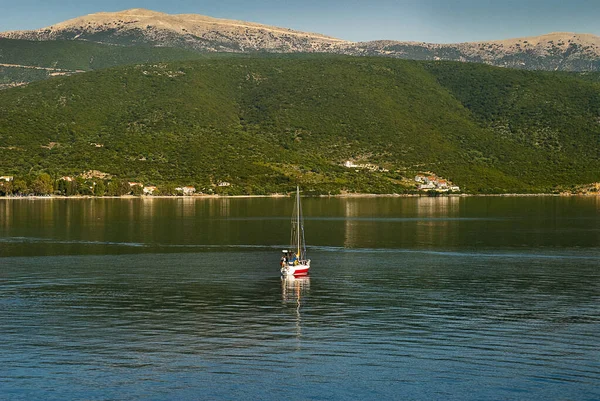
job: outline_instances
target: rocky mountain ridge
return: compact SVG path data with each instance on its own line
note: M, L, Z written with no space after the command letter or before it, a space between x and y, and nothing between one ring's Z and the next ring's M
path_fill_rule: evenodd
M565 32L559 32L539 36L483 42L469 42L453 44L437 44L417 42L383 41L364 42L345 46L341 53L352 55L386 56L406 59L427 60L443 60L484 63L497 66L522 69L541 70L586 71L595 71L600 70L600 37L589 34L581 34Z
M201 51L216 52L237 52L260 51L285 52L306 52L325 51L337 44L346 43L342 40L318 34L295 31L290 29L270 26L249 22L220 19L194 14L171 15L144 9L133 9L120 12L103 12L76 18L38 30L28 31L16 31L0 33L0 37L15 39L42 40L85 40L120 45L146 44L155 46L180 47Z
M379 56L420 60L444 60L483 63L496 66L535 70L600 71L600 37L589 34L567 33L553 33L539 36L504 40L446 44L382 40L366 42L351 42L315 33L310 33L249 22L221 19L192 14L173 15L142 9L132 9L119 12L105 12L87 15L34 31L16 31L0 33L0 38L22 39L40 41L65 40L87 41L126 46L144 45L149 46L183 48L201 52L224 52L245 53L262 52L285 53L333 53L337 54Z

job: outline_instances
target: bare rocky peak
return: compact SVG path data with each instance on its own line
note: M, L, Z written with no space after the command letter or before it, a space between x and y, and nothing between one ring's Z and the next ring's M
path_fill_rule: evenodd
M289 29L270 26L256 23L215 18L194 14L185 14L173 15L140 8L116 12L103 12L80 17L57 24L44 29L57 30L73 28L94 28L110 26L121 27L125 24L131 27L142 28L155 27L182 33L206 33L207 31L224 30L230 31L259 30L263 31L331 41L342 42L341 40L319 34L296 31Z
M381 49L396 46L417 46L432 49L454 48L473 49L478 49L482 47L489 47L497 50L500 49L516 51L521 51L518 49L531 49L556 48L565 49L574 46L588 47L592 49L600 49L600 37L595 35L589 34L567 33L558 32L532 37L526 37L510 39L490 41L467 42L448 44L442 44L421 42L382 40L354 44L349 46L368 46Z
M515 54L524 52L544 56L550 56L565 53L591 56L596 57L600 56L600 37L589 34L563 33L551 33L545 35L487 42L465 43L457 45L460 48L474 52L483 52L489 55L496 54Z
M526 69L580 71L600 71L600 37L589 34L565 33L551 33L546 35L494 41L470 42L451 44L441 44L417 42L387 41L377 41L347 44L341 47L341 52L345 54L381 56L421 60L447 60L484 63L497 66Z
M583 34L568 32L555 32L538 36L492 41L488 43L495 43L509 46L526 43L534 46L537 45L544 45L549 43L553 43L557 44L561 43L565 44L572 43L578 43L584 45L600 45L600 37L590 34Z
M0 37L39 40L65 39L84 40L126 45L140 43L146 43L162 46L173 46L193 48L198 50L229 51L260 50L305 51L318 51L347 42L342 40L315 33L302 32L289 29L248 22L213 18L201 15L191 14L172 15L144 9L132 9L118 12L102 12L76 18L34 31L17 31L2 33Z

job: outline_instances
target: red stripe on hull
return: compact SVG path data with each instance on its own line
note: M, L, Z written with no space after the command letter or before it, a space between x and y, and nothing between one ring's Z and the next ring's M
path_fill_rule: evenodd
M305 268L307 269L299 269L294 271L293 275L296 276L304 275L308 275L309 268Z

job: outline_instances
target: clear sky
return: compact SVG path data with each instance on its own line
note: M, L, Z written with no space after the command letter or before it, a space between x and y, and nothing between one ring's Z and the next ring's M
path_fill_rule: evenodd
M326 34L348 40L361 41L381 39L421 41L444 43L500 39L538 35L556 31L600 34L600 0L359 0L126 0L0 0L0 31L23 29L36 29L79 16L100 11L116 11L132 8L145 8L168 13L194 13L223 18L243 20Z

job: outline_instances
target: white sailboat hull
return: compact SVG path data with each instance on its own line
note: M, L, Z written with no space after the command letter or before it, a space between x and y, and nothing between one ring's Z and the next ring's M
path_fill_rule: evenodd
M310 264L310 260L306 260L296 265L287 264L281 267L281 271L282 275L293 276L301 276L309 274Z

